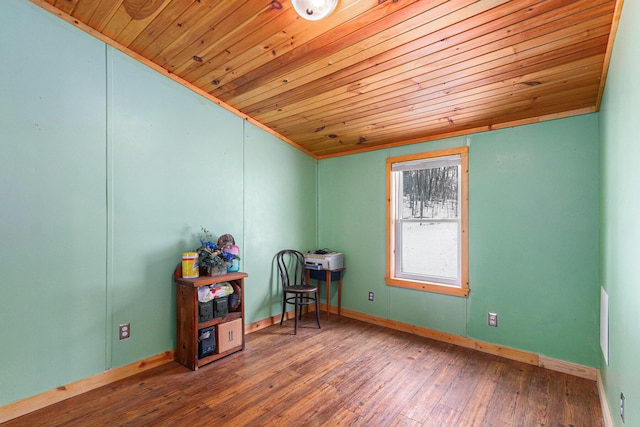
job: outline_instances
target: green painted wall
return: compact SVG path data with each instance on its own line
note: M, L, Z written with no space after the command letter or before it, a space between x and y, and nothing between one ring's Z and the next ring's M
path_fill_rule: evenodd
M248 166L244 168L246 174L245 211L245 235L252 237L246 241L245 254L247 270L252 276L246 293L247 323L259 321L282 312L281 298L282 294L275 265L275 255L280 249L290 248L305 251L314 248L316 244L317 178L317 161L289 145L255 127L247 127L245 160Z
M640 358L640 317L637 310L640 305L640 270L637 265L640 254L640 203L637 189L640 182L640 169L636 163L640 155L640 146L637 140L640 133L640 87L637 82L640 71L640 57L638 53L640 5L637 1L625 1L611 60L600 116L602 171L602 206L601 283L609 295L609 366L602 360L601 372L609 406L615 426L623 426L619 409L620 392L626 396L625 426L640 426L640 370L637 365Z
M108 307L114 332L120 323L132 322L132 340L119 341L115 332L111 333L113 349L112 366L119 366L174 347L175 337L175 289L172 285L171 274L184 251L197 248L201 225L218 235L228 232L235 236L239 246L243 247L243 120L205 100L110 47L107 56L108 117L107 148L109 169L107 173L109 246Z
M599 242L599 178L598 119L596 114L380 151L324 160L319 165L319 246L345 252L346 272L343 289L343 307L357 311L536 353L589 366L598 366ZM385 250L385 158L404 154L441 149L469 144L470 214L470 295L468 299L386 286L384 282ZM486 323L488 311L499 313L500 328L489 328ZM376 300L372 303L367 300L368 291L376 292Z
M0 268L2 275L0 282L0 405L100 372L105 369L106 291L106 220L105 187L106 159L104 142L106 105L104 45L89 37L79 37L76 31L38 11L36 6L20 1L2 1L0 5L0 108Z
M201 224L217 235L230 232L242 250L242 269L247 272L247 322L251 322L280 313L270 273L274 253L285 246L313 248L316 240L317 161L254 126L24 0L3 0L0 4L0 136L1 181L0 269L3 273L0 303L0 406L175 348L175 286L170 278L184 251L197 247ZM132 338L121 342L117 338L117 325L131 321Z
M529 351L555 358L594 367L598 366L599 246L599 159L597 114L572 118L471 136L470 152L470 273L472 290L468 302L467 332L470 337ZM499 328L491 328L486 325L488 311L499 313Z

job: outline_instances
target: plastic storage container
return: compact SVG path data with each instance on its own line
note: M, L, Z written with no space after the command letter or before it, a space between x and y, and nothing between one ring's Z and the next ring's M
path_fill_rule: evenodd
M215 326L211 326L206 328L200 329L198 333L198 357L200 358L205 357L209 355L214 354L216 347L216 335Z
M229 313L228 308L228 298L226 297L220 297L222 298L217 298L213 300L213 315L215 318L222 317L226 316Z
M231 261L227 263L227 272L238 272L240 269L240 260L236 258ZM236 245L234 245L227 249L227 253L228 252L239 257L240 253L239 247Z
M182 262L182 278L195 278L199 277L198 256L197 252L187 252L183 253Z

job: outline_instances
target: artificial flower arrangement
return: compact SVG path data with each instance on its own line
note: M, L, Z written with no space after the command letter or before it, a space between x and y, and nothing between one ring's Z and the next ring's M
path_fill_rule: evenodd
M231 253L230 247L224 245L219 240L217 244L213 242L211 233L208 230L201 226L204 237L200 241L201 245L196 251L198 255L199 268L209 275L217 275L227 273L227 264L231 262L235 259L239 259L238 255Z

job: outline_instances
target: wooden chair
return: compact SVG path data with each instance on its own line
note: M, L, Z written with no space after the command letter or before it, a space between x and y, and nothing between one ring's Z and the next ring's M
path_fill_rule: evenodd
M301 320L302 312L302 307L315 304L316 320L319 328L321 328L319 314L319 295L317 286L313 286L305 283L304 255L300 252L295 250L283 250L277 253L276 258L281 283L283 291L283 307L280 325L282 325L284 318L287 304L294 304L294 334L297 334L298 321Z

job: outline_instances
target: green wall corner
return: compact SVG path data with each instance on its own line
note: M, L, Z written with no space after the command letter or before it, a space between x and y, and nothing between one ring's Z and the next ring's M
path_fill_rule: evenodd
M640 200L637 195L637 189L640 182L640 169L637 165L637 160L640 156L640 146L637 141L640 130L640 87L636 81L640 72L640 56L638 50L640 11L640 2L625 1L610 64L600 116L601 164L602 175L601 186L601 231L601 284L609 295L609 365L601 355L601 373L613 424L618 427L640 425L640 372L637 362L640 357L640 335L638 331L640 320L638 309L640 305L640 270L637 265L640 254ZM625 423L620 416L619 404L621 392L626 396Z
M343 289L343 307L367 314L518 349L593 367L598 365L598 327L599 181L598 117L594 114L578 117L342 157L322 160L319 166L319 246L345 252L346 271ZM464 298L391 287L385 285L385 161L387 157L455 147L469 144L470 216L469 223L470 297ZM487 327L488 311L499 313L500 327ZM367 301L368 291L376 292L375 302Z

